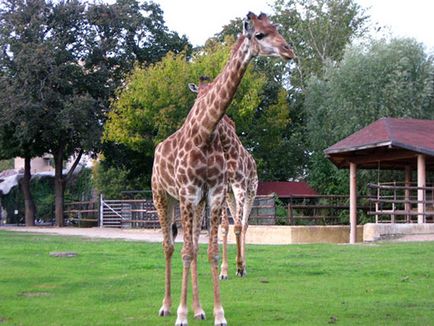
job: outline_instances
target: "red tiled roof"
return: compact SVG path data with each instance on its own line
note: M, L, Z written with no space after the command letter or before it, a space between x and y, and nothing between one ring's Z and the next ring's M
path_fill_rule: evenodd
M325 150L325 154L339 153L377 147L390 146L409 150L423 154L434 156L434 120L403 119L393 118L382 118L349 136L330 147Z
M347 168L350 162L354 162L359 166L363 168L402 169L408 166L415 168L417 162L416 157L420 154L425 155L427 166L430 170L434 168L434 120L403 119L393 118L382 118L331 146L324 151L328 158L339 168Z
M319 195L305 182L287 182L267 181L263 181L258 183L257 195L268 195L274 193L276 193L279 198L287 198L293 196L310 196Z

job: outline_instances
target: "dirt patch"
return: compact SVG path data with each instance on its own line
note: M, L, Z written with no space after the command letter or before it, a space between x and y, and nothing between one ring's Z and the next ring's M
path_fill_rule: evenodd
M36 285L35 288L42 289L55 289L59 287L58 285L52 284L38 284L40 285Z
M22 292L18 295L20 296L28 298L39 297L46 297L50 295L50 293L48 292L34 291L30 291L28 292Z
M77 256L77 253L73 252L50 252L49 255L55 257L73 257Z

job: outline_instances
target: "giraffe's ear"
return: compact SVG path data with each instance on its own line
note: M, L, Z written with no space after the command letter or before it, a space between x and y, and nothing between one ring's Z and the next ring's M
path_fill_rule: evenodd
M198 93L198 89L197 85L196 85L193 83L189 83L188 86L191 92L196 93Z

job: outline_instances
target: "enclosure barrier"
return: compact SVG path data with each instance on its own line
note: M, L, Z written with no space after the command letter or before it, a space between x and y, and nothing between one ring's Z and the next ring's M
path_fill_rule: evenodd
M90 201L70 202L65 204L65 215L70 224L74 224L80 226L93 226L121 228L159 228L160 226L157 213L151 199L121 199L117 200L105 199L102 194L98 201ZM252 207L250 223L260 225L272 225L276 223L276 212L274 196L270 195L268 196L257 196ZM175 222L180 226L179 208L177 204L175 211ZM202 226L203 230L208 228L208 220L204 219ZM233 220L228 210L230 220L233 224Z
M349 197L345 195L321 195L305 197L292 196L286 202L276 199L276 195L256 196L249 220L249 225L347 225L349 213ZM151 199L128 199L110 200L100 196L99 201L75 202L66 204L65 212L71 222L80 226L94 226L122 228L150 228L154 229L160 227L157 213ZM359 224L385 221L380 216L391 216L390 222L405 222L409 220L407 216L417 216L417 212L412 209L402 210L401 206L408 208L417 205L418 201L413 198L403 199L399 195L398 190L406 191L407 187L384 185L369 185L379 193L375 196L358 196L358 206ZM433 200L425 201L428 208L424 214L428 217L434 218ZM180 227L179 209L177 206L174 213L176 222ZM202 229L208 229L207 219L204 219ZM386 190L393 191L392 195L382 193ZM398 219L398 215L405 215L407 219ZM418 191L419 187L411 187L412 191ZM233 220L228 210L231 224Z
M368 188L372 194L369 199L372 205L369 215L375 216L375 223L418 223L418 216L423 216L423 223L434 223L434 188L431 186L419 187L409 183L404 183L393 182L389 183L368 184ZM424 195L422 200L418 200L417 191L422 191ZM418 213L417 206L422 203L423 211Z
M311 196L293 196L288 199L287 210L288 225L345 225L349 224L349 195L313 195ZM359 216L367 218L369 209L370 209L368 197L364 196L358 196L357 203Z

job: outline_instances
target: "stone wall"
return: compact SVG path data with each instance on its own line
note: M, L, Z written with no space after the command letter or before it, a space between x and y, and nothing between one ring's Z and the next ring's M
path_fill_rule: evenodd
M266 226L253 226L253 225L248 228L246 239L246 243L251 244L292 244L315 243L349 243L350 226ZM228 243L235 243L235 238L232 224L229 230ZM358 226L357 233L357 241L360 242L363 240L363 226ZM221 239L221 232L219 232L220 241Z

